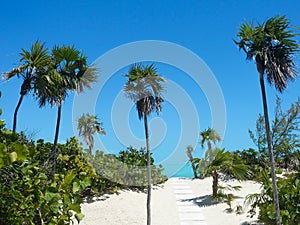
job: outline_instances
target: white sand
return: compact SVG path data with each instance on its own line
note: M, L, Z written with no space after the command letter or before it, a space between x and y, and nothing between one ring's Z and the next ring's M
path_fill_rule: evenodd
M210 200L210 196L212 192L212 179L208 178L201 180L184 179L176 178L171 178L165 184L155 188L152 192L152 225L179 225L183 224L232 225L245 225L244 221L251 222L257 218L252 218L247 217L247 213L237 215L235 212L227 213L228 205L225 203L212 204ZM119 194L109 195L107 199L93 202L94 203L86 203L82 204L82 210L85 216L80 225L142 225L146 224L146 194L129 191L121 191ZM241 190L236 192L230 191L238 198L233 201L233 206L240 205L244 206L243 202L246 195L252 193L259 193L260 184L250 181L243 182L231 181L227 184L234 185L238 185L243 186ZM191 213L195 214L199 207L199 212L196 216L202 221L196 221L192 222L186 221L191 214L187 215L190 211L196 211ZM187 203L192 205L190 209L185 208L181 203L184 205ZM181 201L178 207L178 201ZM177 200L182 199L189 199L187 200ZM221 186L224 183L220 182Z

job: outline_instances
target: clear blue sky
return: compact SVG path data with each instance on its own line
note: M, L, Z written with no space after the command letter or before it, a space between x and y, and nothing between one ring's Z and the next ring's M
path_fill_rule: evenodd
M35 1L4 1L1 6L0 21L1 39L0 72L7 71L18 65L20 48L29 49L32 43L38 40L46 42L46 46L51 49L54 44L72 45L84 51L91 63L108 51L121 45L137 41L150 40L160 40L174 43L184 47L198 55L209 67L219 84L224 97L226 109L226 127L224 139L222 146L229 150L233 150L254 147L248 135L248 129L254 129L258 114L262 112L261 97L257 72L253 62L246 62L244 53L238 50L232 40L238 31L238 26L245 20L262 22L267 19L278 14L286 15L293 24L300 26L299 10L300 6L299 0L280 1L262 0L240 1L233 0L223 1L218 0L172 1L89 1L69 0ZM191 116L192 121L180 121L182 112L177 111L176 104L181 104L170 98L164 105L162 116L158 117L153 115L151 124L154 154L158 161L162 162L171 155L178 144L178 140L186 136L181 134L183 122L202 130L212 125L209 104L203 91L182 71L172 66L157 62L158 72L168 79L178 84L182 91L187 93L191 102L195 105L198 121ZM123 140L117 128L118 122L113 126L114 121L122 120L130 124L131 132L136 137L138 146L143 137L143 123L138 121L134 107L128 114L121 109L115 109L119 112L112 115L113 103L120 92L126 80L121 75L127 72L128 67L124 67L115 74L111 74L111 78L105 85L97 101L95 113L102 121L107 132L106 136L100 137L102 144L99 148L105 148L111 152L117 152L130 144ZM28 133L37 132L34 138L43 138L49 141L53 140L57 109L48 107L39 109L36 103L31 96L27 96L20 109L17 130L24 130ZM21 81L16 78L8 82L1 81L0 89L2 93L0 105L3 109L3 116L8 128L12 128L12 115L18 99ZM75 135L72 126L72 109L74 96L70 95L63 106L63 114L59 141L63 142L69 137ZM287 92L280 96L284 101L284 107L297 100L300 95L300 79L294 83L290 84ZM274 106L276 91L268 86L267 90L269 105L271 117ZM199 154L204 151L197 144L189 142L194 138L182 140L182 146L191 145L195 146ZM193 132L189 136L194 137L198 135ZM296 61L299 66L299 57Z

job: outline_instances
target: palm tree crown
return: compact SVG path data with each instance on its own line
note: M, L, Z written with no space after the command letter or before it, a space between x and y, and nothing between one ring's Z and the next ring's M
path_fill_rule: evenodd
M129 77L124 89L124 91L129 98L133 100L136 104L139 119L142 119L144 114L149 115L154 109L158 114L161 110L161 102L163 102L163 98L161 96L161 92L164 91L164 87L162 86L161 82L165 82L165 79L157 74L157 70L152 63L151 65L146 66L140 65L134 65L130 68L129 73L124 76Z
M4 79L10 79L15 76L22 77L23 79L23 85L22 83L20 94L25 95L29 93L31 91L33 83L35 82L36 77L36 73L40 70L44 69L48 64L50 59L49 53L47 48L44 47L44 43L42 44L38 41L36 41L31 47L30 51L21 48L20 59L20 65L16 68L12 69L11 71L7 72L4 73Z
M14 113L13 124L13 132L16 132L17 118L18 111L22 103L24 96L30 92L37 81L38 74L42 72L50 62L50 58L49 54L48 49L44 47L44 45L37 41L31 46L30 51L26 50L22 48L20 55L20 65L16 68L15 68L8 72L4 72L4 79L10 79L15 76L22 77L23 81L20 92L20 97L18 102Z
M273 83L278 91L283 92L287 86L288 80L294 81L296 75L295 65L293 55L298 51L299 45L292 38L296 36L289 28L289 20L284 16L277 16L269 19L264 23L257 26L252 25L246 21L239 27L239 31L237 35L240 40L234 42L247 54L247 60L255 59L258 71L262 74L266 73L268 82L272 85Z
M202 177L211 176L213 177L213 183L212 188L213 192L212 196L216 198L218 191L218 182L220 173L224 173L234 177L238 180L242 180L246 178L248 173L248 166L244 165L241 159L237 157L235 157L229 152L224 149L215 148L213 149L208 149L205 153L205 158L195 158L194 161L198 170Z
M44 106L48 102L51 106L58 105L62 104L67 96L69 91L82 92L86 86L86 88L91 88L91 83L95 82L97 81L96 70L95 68L87 66L87 57L73 46L55 46L52 51L52 60L44 74L40 74L38 82L35 83L35 93L38 100L40 106Z
M205 143L207 143L208 147L209 150L213 149L212 148L211 142L215 144L216 144L216 143L221 141L221 138L217 132L212 128L207 128L207 129L201 132L200 135L202 139L201 142L202 149L203 148Z
M79 135L83 137L84 141L86 142L90 149L90 153L93 148L94 144L94 140L93 135L97 132L103 135L105 135L106 134L102 126L102 123L98 121L99 119L94 115L90 115L88 112L87 114L83 114L78 120L78 125Z

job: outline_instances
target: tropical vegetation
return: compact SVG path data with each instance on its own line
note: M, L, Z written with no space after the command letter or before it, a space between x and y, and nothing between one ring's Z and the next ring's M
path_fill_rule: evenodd
M69 94L76 92L78 95L97 81L98 69L88 65L86 55L73 46L54 46L51 51L43 43L36 41L29 50L21 49L18 66L2 74L5 80L21 78L20 95L13 114L12 130L7 129L4 120L0 120L0 224L21 224L54 225L73 224L73 220L81 221L84 216L81 211L81 204L84 198L91 198L123 189L145 192L147 196L147 225L151 225L151 192L153 185L163 183L168 179L163 173L163 166L155 164L150 145L149 120L152 112L159 114L162 110L163 96L165 79L158 74L158 70L154 64L135 64L130 66L128 73L124 75L127 80L122 91L135 105L139 120L142 120L145 134L145 148L128 147L115 154L94 148L94 137L98 133L103 135L107 134L97 116L85 112L77 121L78 132L89 149L85 149L75 136L68 138L64 144L58 142L61 123L62 107ZM269 119L265 80L281 93L286 90L289 81L294 81L297 75L294 57L300 47L294 39L296 35L293 31L289 20L284 16L277 15L258 25L245 21L239 28L235 44L246 53L246 60L254 60L258 74L262 98L263 114L259 114L254 130L249 130L250 138L257 147L233 151L227 151L216 146L222 141L217 131L210 127L200 132L201 146L205 151L202 158L194 158L195 149L192 144L186 147L187 157L192 166L194 178L212 177L212 199L217 200L224 198L224 189L239 189L241 186L230 186L224 187L220 185L220 179L233 178L240 180L250 179L262 183L261 192L247 196L246 203L250 205L250 215L258 214L258 219L266 225L277 225L300 224L300 135L299 131L300 113L300 98L286 110L282 110L282 100L277 97L273 120ZM22 131L18 131L18 118L24 98L30 95L38 102L39 108L48 105L57 107L57 116L53 143L40 139L32 140ZM233 194L225 195L228 206L232 209Z
M193 146L190 145L186 147L186 153L190 163L191 164L194 176L194 178L198 178L198 175L196 167L194 163L193 164L194 159L193 154L194 150Z
M157 68L152 64L148 65L137 65L132 66L129 70L128 74L124 74L128 79L124 89L125 94L136 104L136 108L138 113L138 117L141 121L142 118L144 123L146 145L147 153L147 173L148 177L147 198L147 225L151 225L151 187L152 183L151 176L151 159L150 144L148 126L148 118L150 114L154 111L157 113L161 112L163 99L161 93L165 90L162 84L166 80L160 76L157 72Z
M78 124L77 127L79 131L79 136L82 136L84 141L89 147L90 154L92 154L92 150L94 146L94 135L97 131L100 134L105 135L106 133L103 127L102 128L102 124L97 117L97 116L86 113L87 114L83 114L78 120Z
M97 82L96 69L87 65L87 57L73 46L54 46L51 56L51 60L42 73L38 74L39 77L37 82L33 85L35 96L38 101L40 107L45 106L48 102L52 107L56 105L58 110L57 113L57 118L52 155L48 161L52 163L52 175L54 175L56 168L57 148L59 133L62 109L62 106L69 92L73 92L74 91L78 93L82 92L86 88L91 88L91 83Z
M265 125L267 142L271 168L271 173L274 199L274 206L276 210L276 224L281 225L279 200L278 195L275 171L275 163L273 154L272 137L271 139L267 102L265 86L265 76L270 85L274 85L279 92L283 92L287 87L289 81L293 81L296 76L295 64L293 56L298 50L299 46L293 38L297 35L291 31L289 20L284 16L276 16L269 19L265 22L256 26L245 21L239 28L238 36L239 40L234 42L247 54L247 60L255 60L256 66L259 76L263 105Z
M216 140L221 141L221 139L217 132L213 128L209 128L201 132L202 142L202 146L207 141L208 143L208 147L203 158L197 158L193 159L193 163L198 171L198 172L202 178L209 176L212 176L213 180L212 189L212 197L215 198L218 196L219 182L219 178L221 174L228 176L234 177L238 180L245 180L248 175L248 168L240 157L222 149L216 148L218 147L212 148L210 141L216 142Z
M4 73L5 80L16 76L23 79L20 96L14 115L13 124L13 131L7 130L4 120L0 120L0 224L51 224L55 225L64 224L71 224L75 218L79 223L84 216L81 212L81 204L84 197L88 198L106 193L113 193L122 188L143 191L147 186L148 180L146 168L148 163L150 164L153 184L159 184L164 182L168 179L163 173L163 166L156 166L152 157L144 148L137 150L131 146L124 150L120 151L119 155L113 155L97 150L95 154L91 154L94 144L93 134L97 133L106 134L97 117L87 113L82 115L78 121L79 133L90 148L86 151L74 136L68 139L65 144L58 144L58 138L62 106L69 92L75 91L80 92L86 88L90 88L92 82L96 82L96 68L87 66L87 57L73 46L55 46L50 54L43 44L36 42L29 51L22 49L20 67ZM52 106L57 105L58 111L54 143L46 142L42 139L36 141L30 140L26 137L25 133L16 131L17 119L17 114L23 99L28 93L32 93L34 98L38 100L40 107L48 103ZM157 97L156 102L163 101Z
M216 129L210 128L208 128L200 132L201 140L201 145L203 149L206 142L208 150L211 150L212 148L212 143L215 144L221 141L221 137L220 136L215 130Z
M31 47L29 51L22 48L20 54L20 64L17 68L13 68L10 72L4 72L4 79L8 80L15 76L19 78L21 77L23 81L22 82L20 93L20 97L14 112L13 121L13 129L12 127L13 132L16 132L17 124L17 117L19 109L22 103L25 96L29 94L33 89L33 85L38 82L38 74L44 73L45 68L50 64L50 58L48 49L44 47L44 42L43 44L38 41L36 41Z

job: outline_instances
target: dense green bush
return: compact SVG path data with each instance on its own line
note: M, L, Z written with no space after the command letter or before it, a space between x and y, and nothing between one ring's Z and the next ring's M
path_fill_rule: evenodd
M243 162L244 164L248 166L248 171L247 178L251 180L255 180L259 181L260 179L260 174L261 168L265 168L266 166L266 164L264 160L260 155L259 152L251 148L240 151L240 150L235 151L232 153L234 157L236 157L240 158Z
M300 224L300 181L299 170L297 173L291 174L285 178L279 179L277 183L279 200L280 205L281 221L283 225ZM256 194L248 195L247 199L251 204L251 208L250 212L253 216L255 213L255 208L258 207L259 211L258 219L266 225L272 225L276 224L275 217L275 212L273 200L273 195L271 182L268 176L266 171L262 172L264 179L261 194Z
M27 140L26 136L22 133L14 133L4 128L4 122L0 120L0 215L0 224L29 225L42 225L46 224L53 225L60 225L71 224L74 216L79 222L83 217L80 206L83 196L91 196L94 194L100 195L108 192L112 193L121 188L126 188L143 190L147 184L146 159L146 153L144 149L138 150L130 147L123 151L117 156L110 154L105 154L101 151L97 151L93 156L88 150L84 154L82 148L76 138L71 138L64 144L59 144L57 148L56 173L52 179L51 172L51 153L54 145L41 139L35 142ZM152 180L154 184L162 183L168 179L162 174L163 168L155 166L153 158L151 159L152 169ZM95 190L91 193L89 190Z
M95 155L91 155L87 153L87 157L89 161L98 174L97 184L98 192L100 193L105 192L109 190L115 190L119 188L123 188L136 189L142 190L147 187L147 169L146 171L147 157L146 152L143 148L138 150L132 147L128 147L127 149L120 152L118 156L110 154L106 154L102 151L96 151ZM152 157L151 160L152 184L159 184L165 182L168 178L162 174L163 169L162 166L158 166L154 165L154 160Z
M22 136L3 129L0 132L0 224L51 224L55 225L66 224L70 224L74 213L77 220L79 221L84 217L81 213L80 204L82 200L79 193L92 183L91 178L95 176L94 170L88 164L85 160L81 152L81 148L75 138L71 138L65 145L60 145L58 149L59 154L57 162L57 173L52 180L48 177L49 169L45 163L51 151L52 144L39 140L36 145L33 142L25 141ZM22 142L19 137L23 138Z

